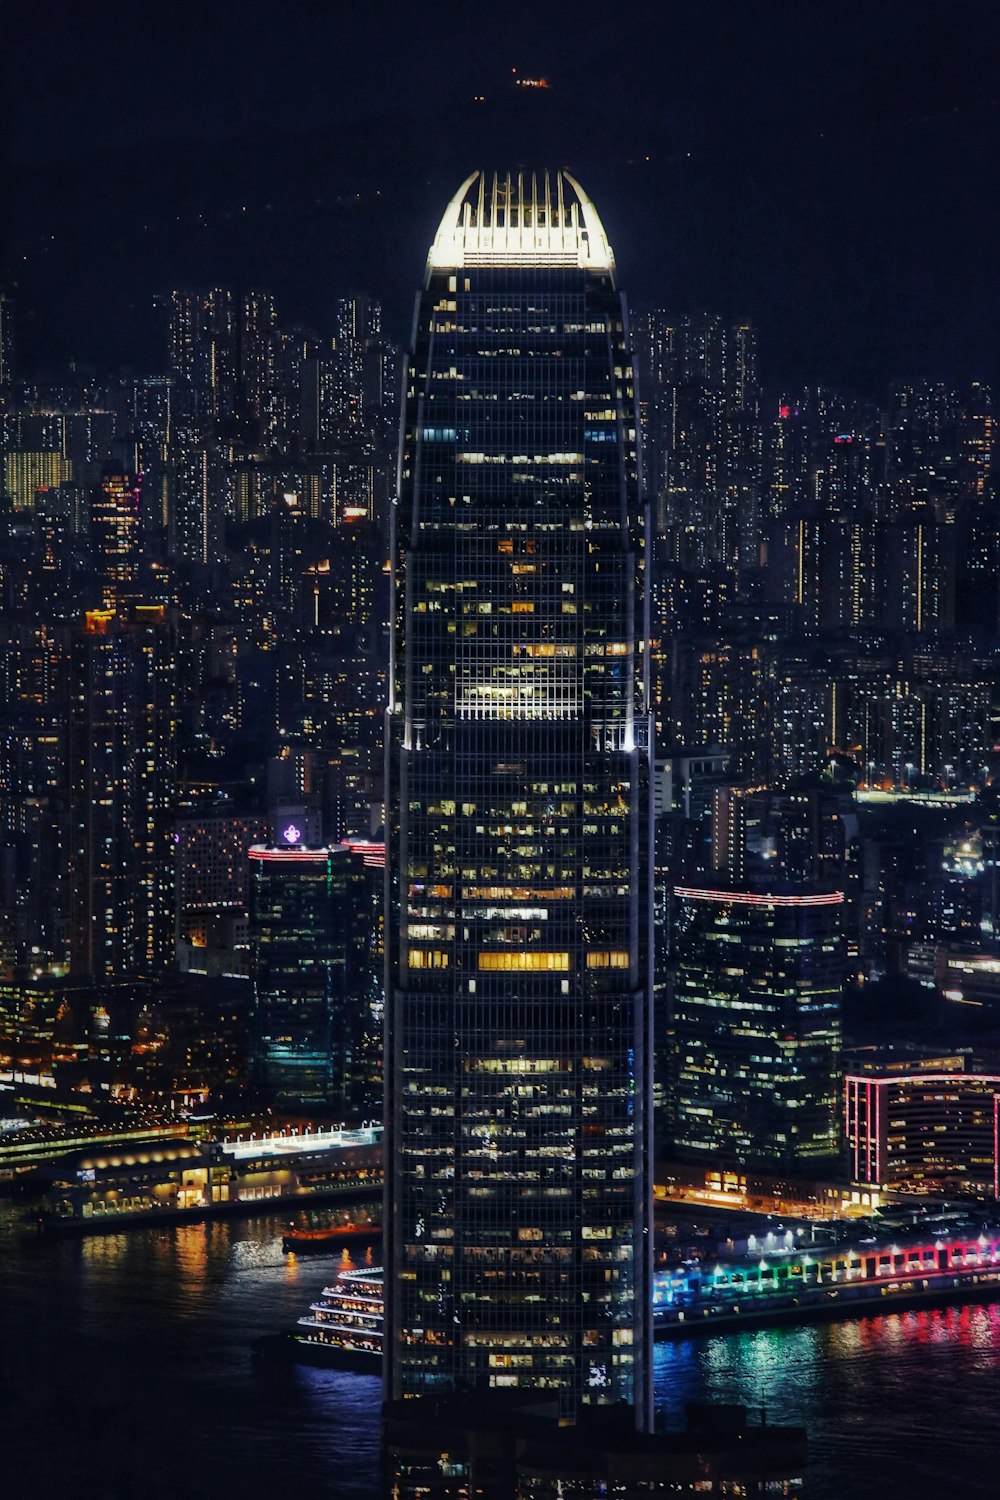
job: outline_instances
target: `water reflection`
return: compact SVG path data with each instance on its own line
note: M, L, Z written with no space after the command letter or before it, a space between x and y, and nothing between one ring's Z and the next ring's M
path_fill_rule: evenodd
M338 1256L285 1256L280 1244L289 1216L146 1229L76 1240L40 1240L18 1224L24 1206L0 1200L0 1407L5 1419L4 1473L11 1494L72 1494L74 1500L111 1500L137 1491L146 1500L193 1494L292 1494L296 1500L375 1500L380 1383L375 1376L306 1367L253 1367L249 1353L253 1340L291 1325L339 1268ZM685 1400L735 1401L766 1408L769 1422L802 1422L810 1431L810 1500L858 1500L962 1494L964 1500L995 1496L994 1434L1000 1422L1000 1310L1000 1304L891 1314L852 1321L753 1331L659 1344L655 1356L657 1402L669 1426L682 1426ZM316 1222L314 1212L296 1216L303 1227ZM350 1264L362 1264L368 1251L359 1249Z
M806 1424L810 1438L809 1494L812 1500L880 1500L887 1495L914 1497L936 1494L991 1497L998 1492L992 1470L996 1427L1000 1417L1000 1304L896 1313L844 1322L752 1332L657 1346L655 1361L657 1403L670 1425L677 1426L686 1400L732 1400L767 1409L768 1420Z

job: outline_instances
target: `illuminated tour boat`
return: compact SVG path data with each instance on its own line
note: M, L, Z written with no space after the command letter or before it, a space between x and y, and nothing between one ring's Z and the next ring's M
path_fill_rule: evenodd
M299 1318L292 1336L296 1347L296 1353L336 1362L381 1362L383 1347L383 1269L378 1267L340 1271L333 1285L325 1288L306 1314Z

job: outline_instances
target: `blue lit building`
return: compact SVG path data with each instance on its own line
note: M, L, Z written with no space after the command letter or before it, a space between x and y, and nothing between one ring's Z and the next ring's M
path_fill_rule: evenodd
M298 843L299 829L292 824L284 830L285 847L253 846L249 852L251 973L253 988L251 1011L251 1078L267 1101L281 1108L331 1111L349 1120L368 1118L377 1111L376 1011L372 981L377 935L371 883L361 855L344 846L307 848Z

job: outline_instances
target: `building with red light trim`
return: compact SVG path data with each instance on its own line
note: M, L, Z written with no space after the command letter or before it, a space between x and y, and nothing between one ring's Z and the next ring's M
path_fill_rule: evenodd
M1000 1075L945 1071L903 1073L884 1071L847 1075L844 1080L844 1127L851 1175L855 1182L929 1195L969 1195L982 1198L1000 1197L998 1174L998 1127L1000 1123Z

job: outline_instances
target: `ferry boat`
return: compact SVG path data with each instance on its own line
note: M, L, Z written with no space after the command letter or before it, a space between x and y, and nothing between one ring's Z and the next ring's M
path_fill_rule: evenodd
M383 1268L373 1268L342 1270L334 1281L298 1320L291 1335L296 1357L323 1363L354 1364L367 1369L376 1369L381 1363L383 1347Z
M381 1224L369 1222L362 1223L350 1222L323 1228L305 1229L290 1228L282 1237L282 1248L285 1253L306 1254L319 1254L334 1251L344 1242L348 1240L373 1243L381 1238Z

